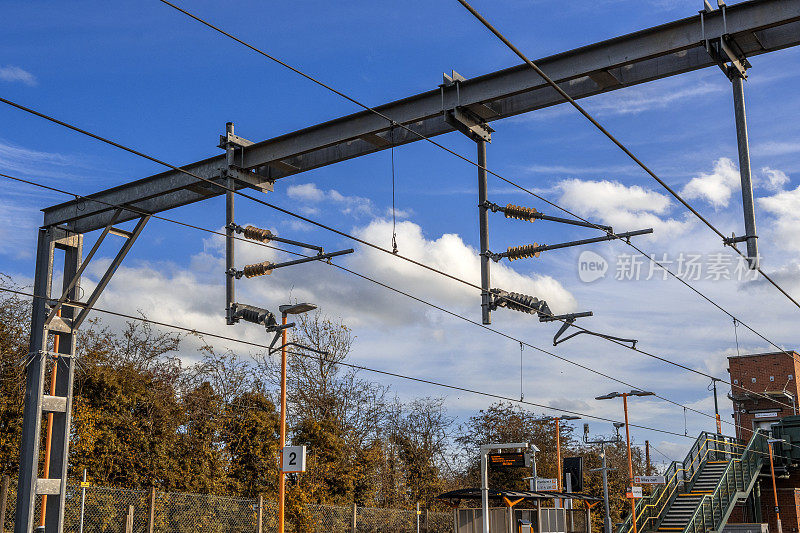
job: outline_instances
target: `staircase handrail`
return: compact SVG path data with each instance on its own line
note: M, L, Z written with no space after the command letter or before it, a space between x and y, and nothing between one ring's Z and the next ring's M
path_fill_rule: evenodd
M723 517L727 518L728 507L736 502L739 489L737 485L737 470L740 475L742 490L749 487L750 483L759 473L765 452L764 444L766 437L760 430L756 430L740 457L731 460L724 471L713 493L709 495L704 495L695 511L685 527L683 533L704 533L710 530L717 530L722 525ZM734 489L731 492L731 481Z
M665 484L656 487L651 494L640 499L636 504L637 530L642 531L650 520L658 520L671 500L681 482L686 483L692 481L709 454L713 452L722 452L728 454L737 453L723 448L710 447L708 443L721 443L733 447L743 447L735 439L718 434L703 431L699 436L683 461L673 461L665 474ZM631 518L630 514L619 528L616 533L629 533L631 529ZM688 478L684 475L678 480L678 473L691 472ZM658 505L658 510L653 509Z

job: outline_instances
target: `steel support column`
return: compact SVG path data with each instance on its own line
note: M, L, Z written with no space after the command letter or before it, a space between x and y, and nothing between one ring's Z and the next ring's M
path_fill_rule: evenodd
M64 250L63 289L70 299L77 300L79 281L74 279L80 268L82 253L82 235L70 234L59 228L41 228L39 232L32 308L31 335L26 372L26 385L15 523L15 533L31 533L35 523L34 513L37 496L48 494L46 513L46 533L57 533L63 529L64 506L69 441L75 342L71 326L77 311L72 307L63 307L61 320L46 325L52 288L54 254L56 249ZM53 412L53 426L50 469L58 477L50 479L39 479L40 439L41 420L44 412ZM50 332L59 336L59 356L53 364L59 364L54 397L44 395L45 372L49 358Z
M748 261L750 268L755 270L758 266L758 248L757 244L753 192L751 176L751 169L743 84L743 77L736 72L732 72L731 76L737 137L743 208Z
M478 195L479 217L481 281L481 298L482 320L483 324L491 324L491 311L490 306L491 300L490 287L491 283L490 276L490 259L488 255L488 209L486 205L488 200L487 185L486 158L486 141L482 140L477 140L477 147L478 179Z
M235 183L229 172L225 183L228 190L226 194L226 291L226 319L228 326L235 323L233 307L235 300L235 280L234 273L235 269L234 246L235 242L234 237L234 197ZM228 141L225 146L226 154L226 163L229 170L234 165L234 146ZM226 124L226 137L229 138L234 132L234 125L231 121Z

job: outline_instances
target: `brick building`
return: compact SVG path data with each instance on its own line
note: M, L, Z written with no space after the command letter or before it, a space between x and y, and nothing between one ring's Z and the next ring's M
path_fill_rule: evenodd
M728 358L730 378L732 385L730 396L733 406L737 437L745 441L749 440L751 433L746 430L758 428L768 430L770 426L784 417L793 415L798 395L797 377L800 372L800 357L795 351L788 351L788 356L786 352L780 352L732 356Z
M729 357L729 370L732 387L729 397L733 403L734 417L737 437L745 441L750 441L752 429L770 430L771 426L784 418L795 414L798 394L798 376L800 372L800 356L794 351L788 351L789 356L784 352L754 354ZM770 533L778 532L777 527L771 478L767 465L748 500L739 503L729 519L729 523L744 522L759 522L768 523ZM800 470L776 467L776 482L783 533L800 533Z

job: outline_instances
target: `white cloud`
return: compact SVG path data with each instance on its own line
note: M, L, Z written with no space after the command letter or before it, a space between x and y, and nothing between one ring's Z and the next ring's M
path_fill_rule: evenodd
M680 193L689 199L704 199L713 205L717 209L728 206L733 189L740 185L740 175L732 160L723 157L718 159L714 164L714 170L710 173L703 173L689 181Z
M11 65L0 66L0 80L8 82L19 82L29 86L34 86L38 83L35 76L22 68Z
M312 202L321 202L325 197L325 193L321 190L313 183L293 185L287 188L287 194L290 198L303 201Z
M379 272L381 279L393 285L411 288L411 293L423 295L474 316L479 296L478 290L424 269L376 250L364 248L347 261L357 270L365 272ZM446 234L434 239L426 238L420 226L410 221L397 223L397 240L400 254L475 284L479 286L480 266L478 251L464 243L460 236L453 234ZM527 276L519 273L503 263L492 264L492 286L507 290L536 296L547 301L553 311L560 314L576 310L577 304L573 296L556 280L548 276ZM389 242L392 232L391 221L375 220L357 232L357 236L371 242Z
M671 211L672 204L667 196L639 186L627 186L615 181L603 180L599 181L571 179L560 182L559 187L563 193L557 203L589 220L611 225L617 231L626 231L652 227L654 231L654 238L672 237L686 232L693 224L689 219L680 220L663 217Z
M776 241L781 243L782 248L794 251L800 251L800 186L790 191L780 191L771 196L763 197L757 199L758 206L775 217L774 230L777 235Z
M724 91L725 87L719 83L711 83L703 81L695 82L688 82L684 80L670 80L670 83L641 85L607 94L597 99L597 103L592 102L591 110L605 116L636 114L656 109L665 109L678 102L684 102L690 99L697 98Z
M800 152L800 142L772 141L768 141L753 147L753 153L762 156L775 156L792 154Z
M781 191L785 185L789 183L790 180L786 173L769 167L764 167L760 170L766 179L766 183L763 185L768 189L774 191Z
M66 179L78 178L83 182L98 177L94 165L94 158L83 154L75 155L43 151L31 149L0 139L0 166L8 173L24 173L28 179L32 176L39 177ZM72 173L79 169L90 169L91 172ZM108 171L104 169L102 178L107 178Z
M374 212L372 201L367 198L356 196L346 196L333 189L325 191L319 188L313 183L291 185L287 190L287 195L293 199L311 204L319 204L325 202L331 203L337 207L341 213L359 216L372 216ZM306 206L306 212L319 212L317 207Z
M701 100L705 97L728 90L723 83L711 81L675 77L662 80L654 83L637 85L608 93L602 93L586 100L585 107L592 114L602 117L639 114L650 111L668 109L677 104L692 100ZM570 106L558 105L510 119L511 122L533 122L547 120L578 113ZM584 82L585 77L570 81L570 85Z

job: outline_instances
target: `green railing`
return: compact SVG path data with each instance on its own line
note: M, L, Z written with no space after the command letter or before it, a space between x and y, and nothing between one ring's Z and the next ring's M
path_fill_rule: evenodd
M728 460L740 455L739 451L743 446L737 439L708 432L702 432L695 442L683 461L673 461L665 473L666 484L655 486L652 492L637 501L636 508L636 531L654 530L680 489L685 490L695 481L695 477L707 460ZM632 518L630 514L617 530L617 533L633 533Z
M702 533L719 530L724 526L737 499L751 490L753 483L760 471L764 460L768 453L767 438L762 432L756 431L741 456L730 461L723 474L714 492L710 495L704 496L694 514L684 529L684 533Z

